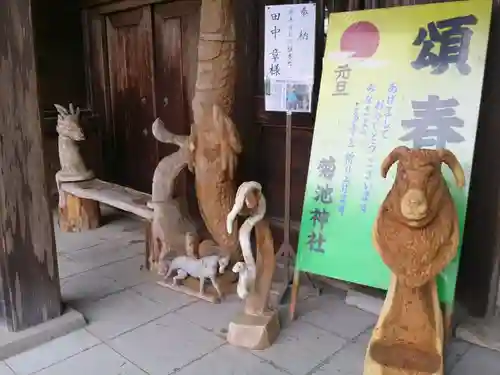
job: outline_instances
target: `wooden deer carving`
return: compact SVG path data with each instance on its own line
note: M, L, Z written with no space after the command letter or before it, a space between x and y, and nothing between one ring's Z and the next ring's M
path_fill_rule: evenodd
M85 136L79 122L80 108L75 109L71 102L68 109L58 104L53 104L58 112L58 117L56 130L58 133L58 144L59 158L61 169L57 172L55 177L59 195L59 206L64 208L64 194L61 194L60 185L63 182L74 182L88 180L94 178L94 174L92 170L87 169L80 153L77 142L85 140Z
M463 187L465 179L463 169L453 153L447 150L410 149L402 146L393 150L382 163L383 178L395 162L399 162L395 182L381 206L373 230L373 238L375 247L392 273L391 282L379 320L374 330L365 361L364 375L386 375L443 374L443 319L437 292L436 277L456 255L459 244L459 225L455 206L441 171L441 163L447 164L453 172L458 186Z

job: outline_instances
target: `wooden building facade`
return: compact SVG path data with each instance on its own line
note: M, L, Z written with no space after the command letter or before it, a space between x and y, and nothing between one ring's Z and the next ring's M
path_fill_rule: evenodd
M0 229L2 235L0 265L7 320L12 329L22 329L60 314L60 295L50 211L47 196L56 192L54 178L58 165L55 103L66 105L70 102L80 106L86 140L82 151L87 164L103 179L150 193L153 173L159 160L173 151L169 146L156 142L151 133L151 123L159 116L172 132L188 135L192 118L190 103L195 83L200 0L4 0L0 23L7 34L0 36ZM500 93L494 82L500 71L500 0L494 0L494 14L472 180L464 252L459 281L459 297L474 315L484 316L488 312L496 287L500 233L500 150L494 143L500 132L496 122L500 110L494 104ZM239 180L259 180L265 189L277 244L281 243L285 160L285 116L264 111L263 84L263 35L264 5L286 3L279 0L233 0L236 19L238 77L233 118L239 129L244 148L240 161ZM296 243L300 219L314 125L314 115L301 114L294 119L292 138L292 241ZM317 0L316 94L318 89L325 38L323 20L329 12L407 5L440 1L412 0ZM185 172L179 180L178 193L187 195L195 208L192 176Z

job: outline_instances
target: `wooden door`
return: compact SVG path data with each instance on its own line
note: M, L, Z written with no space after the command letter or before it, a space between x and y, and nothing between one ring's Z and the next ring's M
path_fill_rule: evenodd
M199 31L200 12L200 1L178 1L154 6L153 10L154 16L155 42L155 85L156 107L157 116L161 118L167 129L176 134L188 135L193 119L191 109L191 102L193 95L197 72L197 51ZM185 169L176 182L175 195L189 195L190 201L194 202L194 182L191 175ZM159 158L164 157L176 151L177 146L163 144L159 144Z
M153 62L152 22L150 6L110 14L106 16L107 40L111 111L111 117L115 150L114 160L116 164L113 168L114 180L119 183L146 192L150 192L154 170L157 164L158 156L156 142L151 133L151 126L154 119Z

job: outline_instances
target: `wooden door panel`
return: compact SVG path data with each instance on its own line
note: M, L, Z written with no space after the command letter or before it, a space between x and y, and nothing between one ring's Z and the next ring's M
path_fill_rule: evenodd
M196 14L199 12L200 5L200 1L196 0L185 0L155 6L155 14L160 16L165 19L170 18L181 18Z
M173 18L167 18L157 22L158 14L155 14L155 29L156 37L155 44L156 50L155 89L157 116L161 118L169 130L175 133L186 133L186 101L184 90L184 81L182 61L182 36L181 19L177 17ZM171 145L159 144L161 156L172 153L177 148Z
M191 108L191 101L194 95L194 91L197 77L197 67L198 47L200 23L200 1L192 1L189 7L190 11L188 14L183 15L181 22L182 32L183 37L182 42L182 56L184 79L183 85L185 94L185 98L187 109L189 124L193 123L193 118Z
M196 1L183 1L154 6L155 38L155 88L157 116L161 118L170 131L182 134L189 134L192 119L191 110L191 100L193 95L196 78L198 36L199 32L199 9L200 3ZM160 145L160 156L168 155L176 149Z
M149 7L142 8L115 13L106 17L111 105L111 116L115 141L115 180L121 184L146 192L150 192L153 173L157 163L158 157L156 143L151 133L151 125L154 119L153 62L152 39L152 27L151 12Z
M167 129L177 134L189 134L192 121L191 102L194 92L197 70L197 50L199 31L199 18L200 1L183 1L157 5L153 7L155 30L155 85L156 107L157 116L163 120ZM195 204L196 200L193 175L184 170L177 179L174 192L175 195L187 195L190 203L190 211L196 216ZM176 151L176 146L159 143L158 147L160 159Z
M260 167L260 177L265 183L265 193L268 198L267 209L267 214L273 218L283 218L284 206L285 173L284 169L285 161L285 129L279 126L264 126L262 129L260 144L261 156L259 161ZM300 223L306 183L310 152L312 140L312 134L309 130L295 129L292 133L292 152L291 185L291 220L295 222Z

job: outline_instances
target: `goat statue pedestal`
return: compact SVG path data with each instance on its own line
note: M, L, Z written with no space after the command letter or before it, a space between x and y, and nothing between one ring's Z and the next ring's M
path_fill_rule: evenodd
M428 150L396 147L382 163L382 176L385 177L392 164L399 160L395 182L381 206L373 228L373 242L382 259L392 272L391 281L381 313L372 335L365 358L364 375L443 375L443 354L444 338L443 317L438 296L436 278L453 259L456 255L459 243L459 229L457 213L451 196L441 171L441 164L446 163L452 170L459 188L464 185L463 169L454 155L448 150Z
M280 330L280 325L277 311L269 308L269 298L276 261L272 234L268 222L264 218L266 210L266 202L261 190L261 185L253 181L243 183L238 189L233 208L227 217L227 230L231 233L236 216L245 210L249 216L239 229L239 240L244 260L235 264L232 271L239 275L237 290L238 296L245 301L244 312L238 315L230 322L227 337L228 342L232 345L255 350L263 350L271 346L278 337ZM252 253L250 235L254 226L257 249L257 260L255 261Z
M443 356L444 338L443 321L435 281L430 282L419 288L406 288L399 284L394 274L378 321L372 335L365 360L364 375L418 375L422 374L443 375Z

